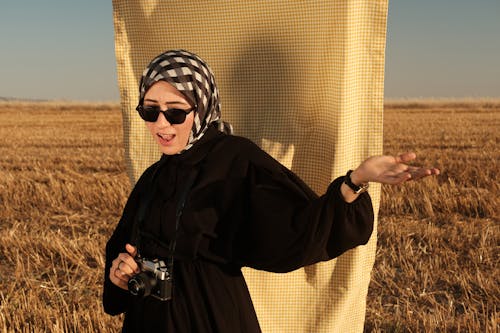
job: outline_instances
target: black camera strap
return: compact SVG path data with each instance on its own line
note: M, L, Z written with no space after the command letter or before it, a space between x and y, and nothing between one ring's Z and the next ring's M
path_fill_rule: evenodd
M141 194L144 193L144 197L140 199L138 210L133 224L131 236L132 244L136 246L139 255L140 257L141 241L141 234L149 238L155 239L154 235L150 235L150 234L141 230L142 225L146 217L146 214L149 208L153 198L156 191L157 186L154 180L157 173L161 169L165 162L165 160L160 160L158 164L152 174L149 178L146 186L141 189ZM165 243L160 245L167 247Z
M169 249L170 256L167 263L168 269L173 268L173 261L180 221L188 194L191 189L198 174L198 168L194 167L189 173L185 185L177 198L177 202L175 218L175 230L173 239L168 244L160 240L157 236L143 230L141 230L152 201L157 189L157 185L155 181L155 175L162 166L164 164L160 163L155 170L149 180L144 197L139 204L138 211L132 230L132 239L138 249L138 253L140 256L141 240L145 238L152 240L165 249Z
M198 170L196 167L191 170L186 182L186 184L183 190L180 194L177 204L176 211L176 221L174 237L170 244L169 250L170 252L170 256L168 260L167 264L170 274L173 274L174 259L174 255L176 246L179 227L181 218L184 208L185 204L188 194L191 189L198 174Z

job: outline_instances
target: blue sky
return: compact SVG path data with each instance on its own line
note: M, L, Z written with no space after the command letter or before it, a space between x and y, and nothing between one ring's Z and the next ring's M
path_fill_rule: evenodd
M4 0L0 6L0 97L9 97L39 99L58 99L100 101L117 101L119 97L116 79L111 1L99 0L76 1L52 0L40 1ZM500 97L500 0L480 0L476 1L456 0L391 0L389 7L386 59L386 75L385 94L387 98L441 98Z
M390 0L389 7L386 55L386 68L385 97L500 97L500 0L420 0L416 1L402 0Z

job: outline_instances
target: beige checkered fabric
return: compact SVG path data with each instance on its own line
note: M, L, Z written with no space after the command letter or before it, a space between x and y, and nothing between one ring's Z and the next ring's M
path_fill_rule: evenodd
M221 95L223 119L232 123L236 134L248 137L300 176L318 193L322 193L332 179L343 174L370 155L381 154L382 147L383 75L388 0L268 1L253 0L201 1L197 0L171 1L152 0L148 1L113 0L117 67L122 106L127 166L131 180L135 182L146 167L159 158L159 152L135 110L138 99L138 81L144 68L153 57L168 49L187 49L201 56L214 71ZM361 332L363 328L366 296L375 254L376 238L375 233L368 244L350 251L335 260L304 268L288 274L275 274L245 269L245 274L263 332ZM380 187L372 186L370 190L376 213L379 205Z

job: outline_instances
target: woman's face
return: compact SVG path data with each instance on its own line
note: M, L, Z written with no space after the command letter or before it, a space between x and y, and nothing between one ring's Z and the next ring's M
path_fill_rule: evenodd
M165 117L163 113L160 113L155 122L146 122L147 127L153 136L154 139L159 146L162 153L169 155L177 154L185 148L188 142L194 119L194 112L190 112L183 123L179 124L170 124ZM186 110L190 110L192 106L180 91L179 91L170 84L164 81L158 81L149 88L144 97L144 106L151 106L160 107L163 112L169 108L176 108Z

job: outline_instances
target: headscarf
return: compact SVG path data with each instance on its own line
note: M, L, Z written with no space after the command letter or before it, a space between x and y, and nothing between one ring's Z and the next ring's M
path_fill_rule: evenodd
M206 63L197 55L185 50L169 50L159 55L151 61L144 71L142 75L139 87L140 97L139 104L142 105L146 92L153 84L161 80L168 82L178 90L196 107L194 111L194 121L187 145L181 153L187 150L200 140L213 122L217 123L217 128L221 131L230 134L232 133L232 126L228 123L221 121L219 93L216 85L214 76L212 71Z

